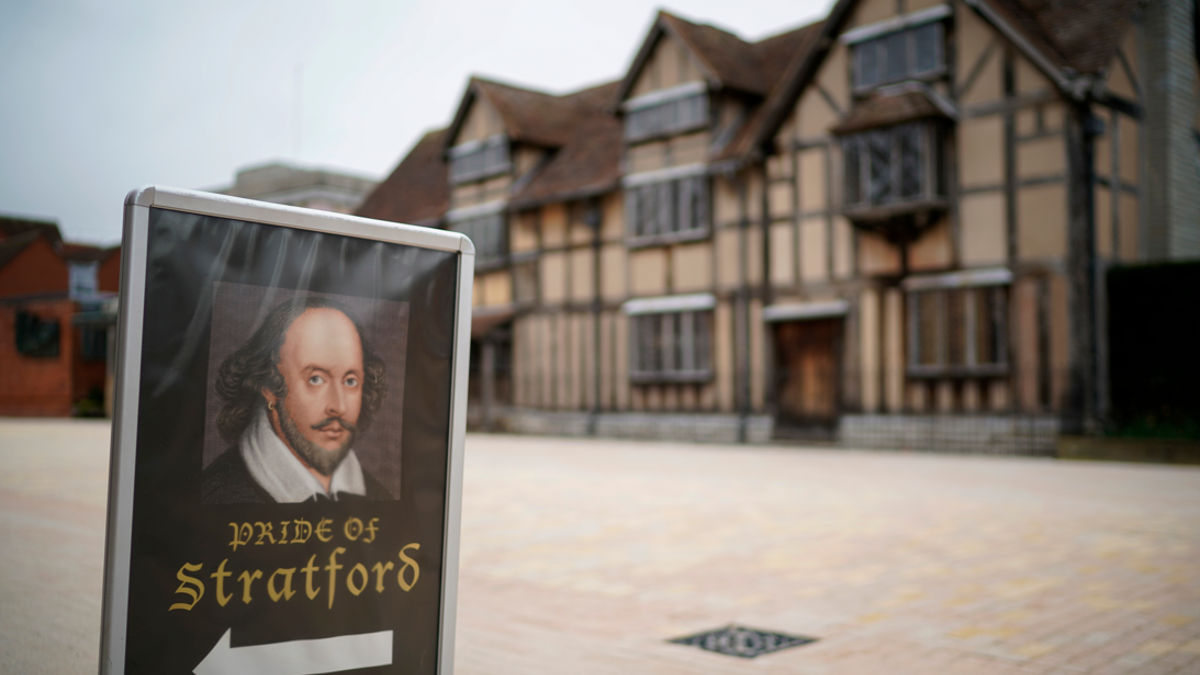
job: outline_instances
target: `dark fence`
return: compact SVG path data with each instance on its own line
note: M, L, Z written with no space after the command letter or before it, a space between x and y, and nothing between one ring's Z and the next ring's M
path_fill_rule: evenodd
M1112 268L1107 276L1109 342L1112 409L1108 425L1109 435L1200 439L1200 262L1191 262Z

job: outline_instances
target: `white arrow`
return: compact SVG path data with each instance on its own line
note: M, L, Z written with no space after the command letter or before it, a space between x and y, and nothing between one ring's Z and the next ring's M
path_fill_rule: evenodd
M223 635L212 650L194 670L195 675L313 675L392 664L393 631L389 631L309 640L301 640L271 644L230 648L231 628Z

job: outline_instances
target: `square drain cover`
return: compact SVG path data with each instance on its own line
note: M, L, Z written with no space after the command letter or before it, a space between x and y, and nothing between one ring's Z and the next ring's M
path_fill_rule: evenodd
M726 627L689 636L667 640L671 643L694 646L705 650L743 658L749 658L815 642L816 638L801 636L795 636L779 633L759 630L731 624Z

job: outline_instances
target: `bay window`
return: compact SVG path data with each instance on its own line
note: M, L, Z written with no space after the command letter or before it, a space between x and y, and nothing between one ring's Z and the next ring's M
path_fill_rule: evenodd
M940 140L937 126L929 122L913 122L848 135L842 138L843 159L845 175L844 208L849 211L931 202L942 198L945 193Z

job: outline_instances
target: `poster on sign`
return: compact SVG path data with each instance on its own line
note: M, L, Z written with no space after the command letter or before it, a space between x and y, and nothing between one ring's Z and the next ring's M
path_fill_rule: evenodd
M473 258L471 242L459 234L169 188L146 187L126 199L119 321L118 371L113 432L100 673L292 674L337 673L452 673L459 519Z

